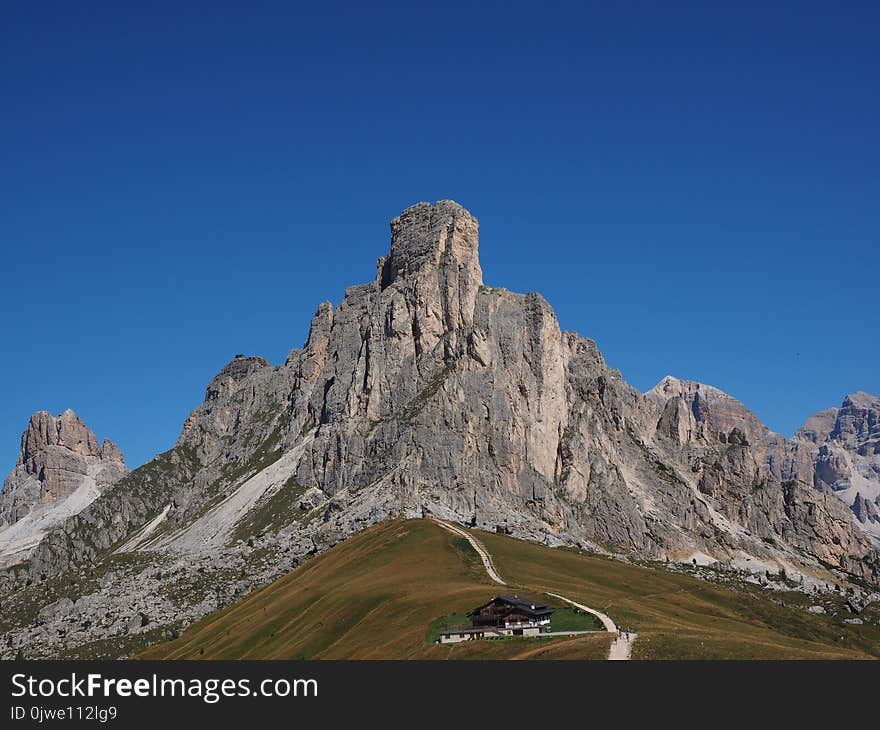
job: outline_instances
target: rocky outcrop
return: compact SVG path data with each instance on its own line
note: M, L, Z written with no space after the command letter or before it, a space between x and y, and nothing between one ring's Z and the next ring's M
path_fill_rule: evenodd
M94 434L73 411L69 409L56 417L43 410L34 414L22 436L20 452L15 468L5 479L0 497L0 526L12 525L34 510L55 504L69 497L86 483L93 480L98 491L116 481L128 471L121 451L109 439L99 444Z
M56 417L42 410L34 414L22 436L19 456L15 467L5 480L0 495L0 561L4 563L24 559L46 531L87 506L105 490L128 472L121 450L109 440L99 443L94 434L71 409Z

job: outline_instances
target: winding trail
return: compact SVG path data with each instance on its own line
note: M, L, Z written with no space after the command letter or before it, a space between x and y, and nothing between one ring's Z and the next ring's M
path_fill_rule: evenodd
M611 618L604 613L556 593L547 592L547 594L595 616L601 621L606 631L616 636L610 648L608 660L630 660L632 644L638 635L632 632L621 632ZM478 554L490 578L495 582L501 585L508 585L500 576L493 562L491 555L483 544L467 530L454 524L435 518L431 518L435 523L450 532L466 539Z
M552 592L547 592L548 595L552 596L599 618L607 631L617 636L611 645L608 658L610 660L629 660L631 657L631 650L633 642L638 634L631 632L627 632L619 633L618 628L610 617L603 613L566 597Z
M507 585L497 572L491 557L484 545L464 529L450 523L434 518L434 522L445 529L467 540L478 554L482 561L487 573L492 580L501 585Z

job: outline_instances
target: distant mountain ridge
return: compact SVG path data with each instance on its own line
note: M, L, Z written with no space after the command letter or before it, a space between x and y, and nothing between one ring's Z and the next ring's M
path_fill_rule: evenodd
M679 391L693 418L693 423L679 417L675 421L676 428L696 427L722 433L738 428L768 471L781 482L794 481L835 496L851 508L861 528L874 538L880 537L880 408L880 398L861 392L846 396L840 408L827 409L809 418L790 440L768 430L753 413L733 397L716 388L699 383L678 380L669 376L646 394L650 398L660 398L672 391ZM692 435L678 432L679 439L683 445Z
M794 435L792 448L793 456L787 478L804 479L818 490L834 494L851 508L862 528L876 539L880 539L880 398L862 391L846 396L840 408L831 408L813 416Z

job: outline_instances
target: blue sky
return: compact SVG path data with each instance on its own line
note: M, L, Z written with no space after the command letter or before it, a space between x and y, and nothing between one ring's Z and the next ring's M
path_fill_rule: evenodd
M742 399L773 429L789 435L807 416L860 389L880 393L877 292L880 234L880 12L869 4L823 3L706 9L706 3L351 5L275 3L85 3L5 2L0 10L0 242L2 249L0 400L0 473L13 466L21 432L32 410L74 408L100 436L115 439L134 466L169 447L212 376L237 353L260 354L277 363L302 340L319 301L340 302L345 286L370 280L388 244L388 220L415 201L454 198L481 220L481 259L486 283L519 291L540 291L556 309L562 326L597 340L610 365L642 391L668 373L713 384Z

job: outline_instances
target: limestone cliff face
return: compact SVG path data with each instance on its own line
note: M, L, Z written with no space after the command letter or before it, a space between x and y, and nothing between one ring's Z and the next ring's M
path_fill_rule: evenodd
M518 294L484 285L478 257L478 222L452 200L410 207L391 223L391 251L379 262L372 282L349 288L338 307L323 303L314 315L306 343L277 367L260 358L236 357L209 385L204 403L190 415L175 449L119 482L89 508L44 539L33 561L40 570L56 571L90 558L123 538L130 540L158 515L170 524L160 538L130 543L139 549L208 550L235 539L252 520L247 510L291 494L283 523L261 524L259 535L278 534L283 545L306 536L315 550L387 516L437 515L550 543L603 546L660 559L718 561L740 567L758 563L806 570L836 568L875 582L878 578L877 553L841 502L791 477L801 459L741 404L713 388L667 378L651 392L641 395L606 365L594 342L561 330L551 306L538 294ZM855 415L840 426L840 433L873 444Z

